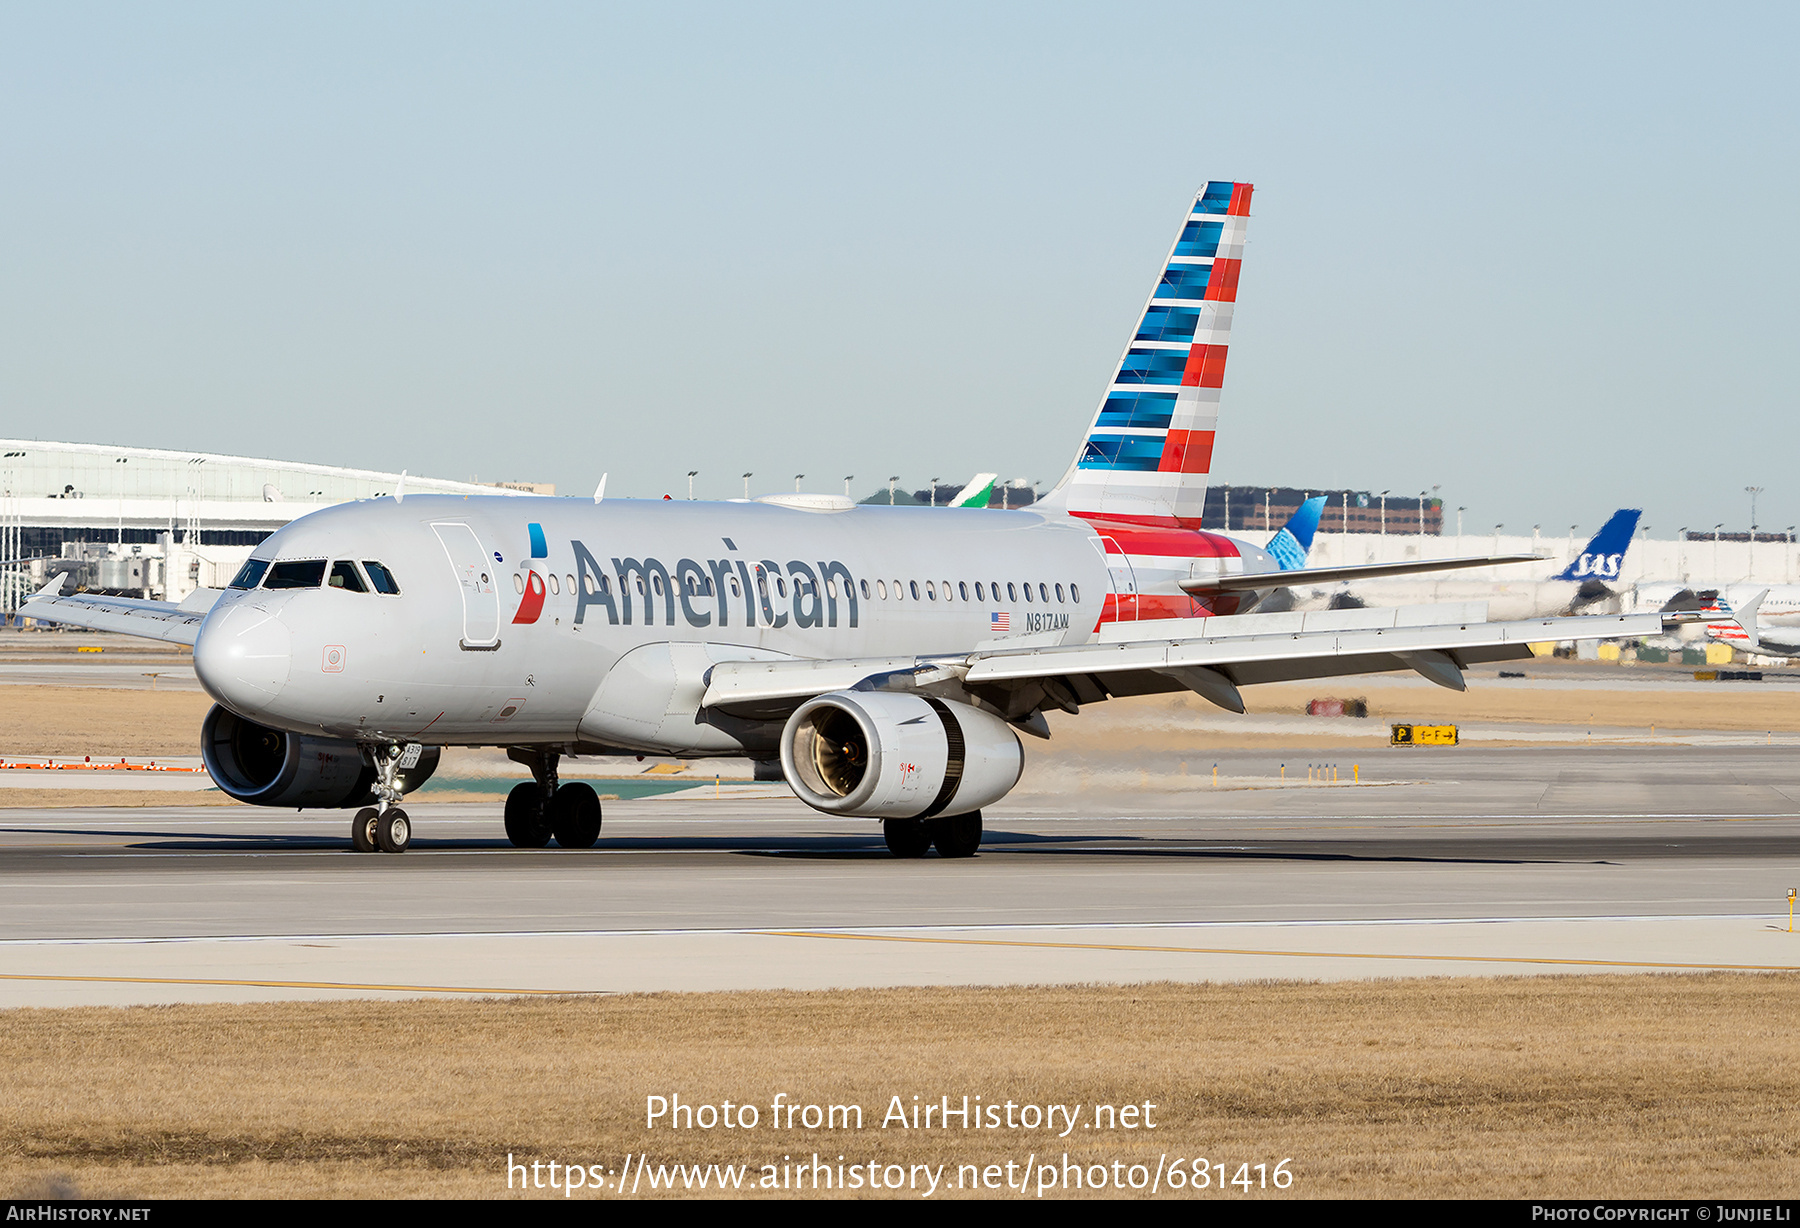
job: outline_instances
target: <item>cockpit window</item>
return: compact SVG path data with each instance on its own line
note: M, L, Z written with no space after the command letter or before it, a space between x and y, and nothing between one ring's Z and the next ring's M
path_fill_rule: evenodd
M270 570L264 587L268 589L299 589L319 587L323 581L326 565L325 560L308 560L304 561L276 562Z
M397 596L401 591L391 571L377 561L364 560L363 565L377 593Z
M249 559L244 565L227 587L246 590L255 588L270 565L268 560Z
M341 559L333 564L328 581L329 586L347 591L360 593L368 591L353 562Z

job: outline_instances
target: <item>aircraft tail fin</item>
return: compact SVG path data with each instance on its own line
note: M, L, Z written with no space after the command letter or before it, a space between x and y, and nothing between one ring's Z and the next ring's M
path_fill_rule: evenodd
M1326 501L1326 496L1317 496L1304 501L1292 515L1285 526L1275 534L1266 547L1267 552L1275 559L1283 571L1299 570L1305 567L1312 543Z
M1638 509L1618 509L1589 541L1568 567L1551 578L1559 581L1617 580L1621 573L1622 562L1628 550L1642 512Z
M1044 502L1074 514L1198 528L1203 510L1253 185L1213 180L1196 196L1071 468Z
M984 509L988 504L998 475L993 473L982 473L975 476L951 501L949 506L955 508L975 507Z

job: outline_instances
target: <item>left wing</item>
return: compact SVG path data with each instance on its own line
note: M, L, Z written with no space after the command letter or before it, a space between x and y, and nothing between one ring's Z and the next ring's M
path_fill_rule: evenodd
M95 630L119 633L194 646L202 622L222 590L198 589L180 604L131 598L84 594L61 595L66 578L64 572L31 597L18 611L19 616Z
M1660 635L1664 629L1661 614L1569 617L1500 622L1409 622L1405 610L1326 611L1327 617L1294 615L1242 616L1229 619L1167 620L1168 627L1113 625L1105 642L1074 645L993 649L959 656L829 661L723 662L709 671L703 706L766 718L813 696L841 689L935 689L971 694L1030 731L1046 705L1077 712L1079 705L1113 697L1188 689L1229 710L1244 712L1241 685L1409 669L1438 684L1461 691L1467 665L1528 658L1532 642ZM1195 624L1228 623L1211 634L1193 634Z

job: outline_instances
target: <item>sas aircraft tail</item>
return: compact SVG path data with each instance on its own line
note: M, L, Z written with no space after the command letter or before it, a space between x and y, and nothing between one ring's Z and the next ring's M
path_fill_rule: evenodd
M1638 509L1619 509L1590 540L1566 569L1550 578L1561 581L1616 581L1621 574L1622 562L1628 550L1642 512Z
M1070 470L1044 502L1077 515L1195 529L1200 528L1252 190L1252 184L1214 181L1196 196Z

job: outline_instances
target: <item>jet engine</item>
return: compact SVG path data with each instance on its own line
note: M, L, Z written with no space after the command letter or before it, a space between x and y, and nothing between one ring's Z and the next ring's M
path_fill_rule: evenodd
M1024 762L1019 738L1003 720L970 705L909 693L857 691L828 693L806 702L788 719L781 738L781 758L785 777L804 802L826 813L886 819L923 818L972 812L1001 798L1018 782Z
M222 791L239 801L259 805L299 808L348 808L374 803L377 774L354 742L299 735L250 722L221 706L213 706L202 727L202 757L209 774ZM441 754L438 747L423 747L415 766L401 767L395 780L402 792L410 792L424 783L434 772Z

